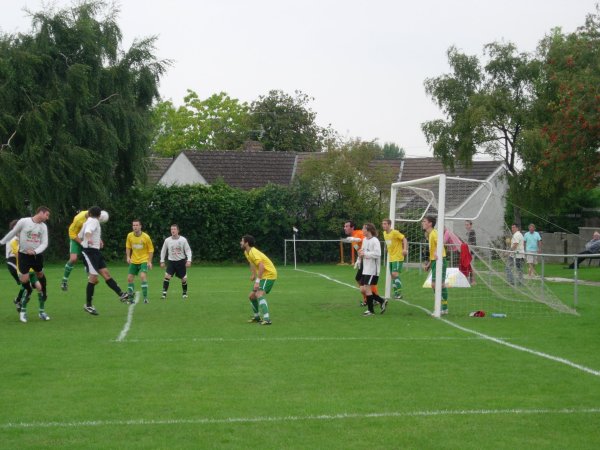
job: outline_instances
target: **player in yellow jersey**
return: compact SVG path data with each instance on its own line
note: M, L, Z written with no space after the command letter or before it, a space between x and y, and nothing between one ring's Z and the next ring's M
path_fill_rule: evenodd
M68 288L68 279L79 256L81 256L82 252L81 240L78 235L88 217L88 210L82 210L74 218L68 229L68 233L70 241L70 255L68 260L64 267L64 272L61 284L61 289L66 292Z
M263 253L258 250L255 246L255 238L250 235L244 235L241 239L240 246L243 251L245 256L249 263L251 272L251 279L253 282L253 288L249 295L249 299L255 316L247 322L254 323L259 323L262 325L271 325L268 305L265 297L271 290L277 278L277 271L271 260ZM259 314L262 313L262 321Z
M150 236L146 233L142 231L142 222L138 219L132 220L132 227L133 231L129 233L126 239L126 255L129 266L128 273L128 291L130 303L133 301L134 285L134 277L139 274L141 282L142 293L144 299L144 303L148 303L148 289L147 272L152 269L152 260L154 249Z
M439 261L436 253L438 238L438 230L434 229L436 222L436 218L432 216L426 216L422 221L422 228L427 233L429 242L429 263L432 273L432 287L435 293L436 269L436 265ZM442 289L441 314L444 315L448 314L448 291L445 283L447 264L445 247L442 246L442 255L441 259L442 265Z
M400 278L405 257L408 253L408 242L405 236L397 230L392 228L392 223L391 219L384 219L382 222L382 227L384 231L384 238L388 253L388 262L392 281L392 285L394 293L394 298L398 299L402 299L402 284Z

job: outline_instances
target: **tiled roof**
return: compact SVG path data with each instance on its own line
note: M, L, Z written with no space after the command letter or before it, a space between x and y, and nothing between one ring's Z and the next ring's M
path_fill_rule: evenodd
M184 151L185 155L209 184L214 184L218 179L222 179L225 183L233 187L247 190L264 186L269 183L284 185L289 185L293 177L296 159L296 154L291 152L255 151Z
M150 184L156 184L164 174L172 163L174 159L169 157L170 158L156 157L150 157L148 162L149 164L147 178L147 182Z
M408 158L404 160L404 165L399 181L408 181L440 174L444 173L448 176L470 178L480 180L485 180L497 170L503 163L499 161L473 161L471 167L467 168L461 164L455 165L455 171L445 170L442 164L439 160L432 158Z
M393 179L390 179L390 183L398 181L398 175L400 171L402 160L398 159L388 160L377 159L371 161L370 164L371 167L383 168L387 169L394 174ZM314 158L322 158L327 154L322 152L316 153L312 153L304 152L296 154L298 158L297 167L297 173L301 173L303 163L308 160Z

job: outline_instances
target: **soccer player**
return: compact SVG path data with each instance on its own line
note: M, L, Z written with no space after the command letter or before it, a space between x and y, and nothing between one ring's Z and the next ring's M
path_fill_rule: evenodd
M436 270L436 266L439 261L437 253L438 231L434 228L436 223L436 217L432 216L426 216L422 221L422 228L428 236L429 252L429 261L427 265L427 269L431 268L432 278L432 288L435 294ZM444 315L448 314L448 291L445 283L447 266L446 253L446 249L442 245L442 253L441 257L442 269L442 287L441 294L442 298L441 305L441 314Z
M531 223L528 227L528 232L523 235L526 254L527 252L526 259L528 266L528 276L532 278L535 274L535 266L537 263L537 258L536 254L541 253L542 245L542 239L540 235L536 230L535 224Z
M388 254L388 263L392 280L392 285L395 299L402 299L402 284L400 278L400 273L402 272L403 264L405 257L408 253L408 242L405 236L399 231L395 229L392 229L392 223L391 219L384 219L382 223L382 227L384 231L384 239L386 243Z
M61 283L61 289L66 292L68 288L68 279L78 258L82 253L81 239L78 236L84 224L88 217L88 210L82 210L74 218L68 229L68 233L70 241L70 254L69 259L65 265L63 277Z
M86 289L86 303L83 309L91 315L97 315L99 314L93 305L93 297L95 290L95 286L99 283L98 275L102 276L107 284L119 297L122 302L126 302L129 295L120 288L110 274L100 250L102 246L100 218L101 210L99 206L93 206L88 211L88 218L83 225L79 235L80 240L82 247L82 254L85 266L88 273L88 283Z
M43 302L47 301L46 285L47 281L43 271L44 260L43 259L43 253L46 249L48 245L48 231L45 222L50 218L50 209L44 206L40 206L33 217L21 218L15 225L0 241L0 245L4 245L16 236L19 242L18 257L18 262L17 267L20 274L20 281L26 291L26 295L30 297L33 289L31 284L30 275L30 270L33 269L39 283ZM27 321L26 314L21 310L20 315L22 323ZM44 312L44 318L40 312L40 318L43 320L49 320Z
M360 257L358 254L358 252L362 246L362 244L364 237L362 230L356 230L355 225L353 221L349 220L344 223L344 232L347 237L341 240L344 242L352 244L352 248L357 252L357 258L354 266L357 270L355 276L355 280L360 289L362 277L362 265ZM360 306L367 306L367 302L365 294L363 294L363 300L360 302Z
M382 298L377 294L372 291L372 287L377 285L379 277L381 262L381 245L377 235L378 233L373 223L365 223L362 230L365 237L361 248L358 252L362 260L362 268L361 291L366 297L368 309L362 314L365 316L370 316L374 314L374 301L378 302L381 307L381 315L386 311L388 300Z
M171 236L165 239L160 254L160 267L165 269L165 257L168 261L163 282L163 289L161 299L166 299L170 281L174 274L181 279L182 289L182 298L185 299L188 297L187 292L187 268L191 267L192 259L192 252L187 239L179 234L180 230L177 224L173 224L170 228Z
M14 237L6 246L6 262L7 268L9 272L19 287L19 291L13 302L16 306L18 312L20 312L21 305L20 301L24 288L20 280L20 275L18 272L17 262L18 246L18 239ZM17 222L17 220L12 220L9 224L9 230L13 229Z
M243 251L245 256L249 263L253 285L249 298L254 314L253 318L247 321L250 323L259 323L262 325L271 325L268 305L265 297L271 290L277 278L277 271L271 260L264 254L255 247L255 238L250 235L244 235L241 239L240 246ZM262 313L262 321L259 314Z
M133 231L128 234L126 240L126 255L129 266L128 273L128 287L129 301L133 303L134 285L134 277L139 274L141 282L142 293L144 299L144 303L148 303L148 289L147 272L152 269L152 260L154 249L150 236L146 233L142 231L142 222L138 219L132 220L132 227Z

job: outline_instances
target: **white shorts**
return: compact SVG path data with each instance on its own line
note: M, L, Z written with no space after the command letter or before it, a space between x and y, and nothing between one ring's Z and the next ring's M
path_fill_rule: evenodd
M537 256L535 255L528 255L530 254L526 255L526 259L527 263L532 264L537 264Z

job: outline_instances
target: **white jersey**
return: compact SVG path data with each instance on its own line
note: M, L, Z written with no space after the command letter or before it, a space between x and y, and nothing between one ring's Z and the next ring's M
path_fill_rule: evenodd
M179 261L185 259L191 262L192 260L192 254L191 249L188 242L186 238L180 235L176 240L172 236L165 239L161 251L160 258L160 262L163 263L168 254L168 260L173 261Z
M362 259L362 275L374 275L379 276L381 263L381 245L379 239L375 237L369 238L365 237L362 244L362 249L364 252Z
M89 248L100 249L101 244L101 226L99 221L97 218L89 217L84 223L80 232L78 236L81 240L83 248ZM86 239L85 234L91 233L90 239Z
M29 217L20 219L12 230L0 240L0 244L4 245L16 236L19 240L19 251L26 254L29 250L33 250L37 255L41 253L48 247L48 232L46 224L42 222L38 223L34 222L32 218Z

